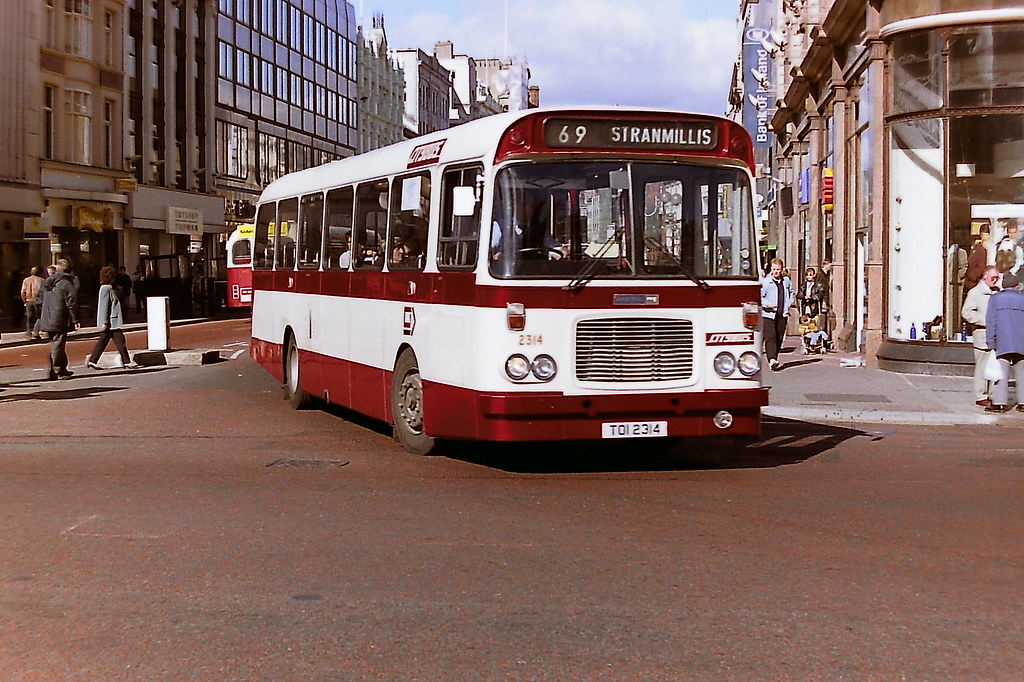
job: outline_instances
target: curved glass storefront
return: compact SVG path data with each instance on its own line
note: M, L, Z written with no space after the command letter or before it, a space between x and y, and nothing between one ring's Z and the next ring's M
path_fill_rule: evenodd
M888 144L888 295L886 335L889 340L945 345L969 340L960 312L965 292L977 282L974 263L982 261L1016 272L1024 263L1024 10L1011 22L1005 14L971 12L929 17L927 22L900 22L899 31L882 31L889 44L890 95L887 104L886 128ZM963 22L967 14L974 23Z

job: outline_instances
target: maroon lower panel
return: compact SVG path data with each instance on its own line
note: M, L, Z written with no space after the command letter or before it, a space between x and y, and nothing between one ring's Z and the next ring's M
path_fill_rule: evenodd
M568 396L556 392L497 394L424 381L424 417L427 434L439 438L497 441L588 440L601 438L601 423L612 421L667 421L669 436L744 435L757 436L760 432L760 408L768 403L768 388L762 388L681 393L627 394ZM300 359L303 389L317 397L327 396L331 402L391 423L390 396L391 371L302 351ZM276 378L283 381L281 345L253 339L250 345L251 356ZM733 414L733 425L725 431L716 427L712 419L722 409Z

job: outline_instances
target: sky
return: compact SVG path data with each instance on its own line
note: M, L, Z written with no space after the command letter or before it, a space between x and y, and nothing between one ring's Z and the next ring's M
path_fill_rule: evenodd
M455 53L480 58L515 58L526 62L531 72L530 84L540 87L541 106L606 105L664 108L716 114L725 113L733 65L739 49L738 0L350 0L360 20L383 13L389 48L420 48L431 54L436 42L451 41Z

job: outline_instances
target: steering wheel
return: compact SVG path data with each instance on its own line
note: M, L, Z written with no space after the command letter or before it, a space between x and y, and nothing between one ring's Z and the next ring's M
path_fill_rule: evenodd
M527 253L537 253L550 255L554 255L556 256L555 260L560 260L565 258L565 254L558 248L546 247L530 247L519 249L518 253L522 254Z

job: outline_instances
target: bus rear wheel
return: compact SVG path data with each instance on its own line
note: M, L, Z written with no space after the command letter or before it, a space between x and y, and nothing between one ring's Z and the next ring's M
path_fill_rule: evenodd
M406 350L400 355L395 367L392 384L391 401L395 438L410 453L424 455L430 453L435 446L435 440L424 433L424 406L422 382L415 356L411 351Z
M313 405L313 398L301 388L301 383L299 353L293 336L289 335L286 345L284 369L284 396L290 403L294 409L305 409Z

